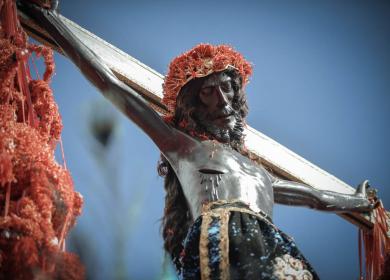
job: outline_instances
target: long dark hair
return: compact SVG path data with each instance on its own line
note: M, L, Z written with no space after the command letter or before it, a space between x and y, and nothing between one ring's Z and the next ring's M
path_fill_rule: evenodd
M164 214L162 220L162 234L164 241L164 248L170 255L177 268L181 267L180 266L179 260L183 247L182 243L195 217L191 217L190 211L180 183L172 168L163 155L161 155L161 159L158 164L158 171L159 175L165 178L164 185L166 193ZM212 135L207 135L206 129L194 117L194 112L200 101L198 97L198 93L205 79L206 78L197 78L187 83L181 90L177 98L175 114L171 124L175 127L195 137L203 139L206 134L208 139L213 139ZM235 94L233 99L232 106L236 112L236 124L230 135L230 140L229 144L240 153L243 145L243 138L244 120L248 112L246 96L242 89L242 81L241 77L237 71L233 69L229 69L224 72L232 78L232 83Z

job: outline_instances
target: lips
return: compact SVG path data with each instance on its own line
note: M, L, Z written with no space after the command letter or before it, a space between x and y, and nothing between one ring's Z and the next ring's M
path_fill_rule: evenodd
M221 115L214 118L214 120L222 120L229 119L232 115L233 117L233 114L229 114L227 115Z
M232 116L234 115L234 111L229 109L225 109L218 112L215 112L211 119L216 120L220 120L227 119Z
M215 124L219 126L223 126L223 127L233 122L234 120L234 114L230 114L228 115L224 115L214 119L213 122Z

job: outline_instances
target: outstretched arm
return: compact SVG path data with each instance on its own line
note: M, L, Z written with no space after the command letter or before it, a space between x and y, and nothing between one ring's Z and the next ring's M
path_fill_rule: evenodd
M344 194L330 191L318 190L304 184L285 180L275 179L273 183L274 195L275 202L277 203L289 205L304 206L319 210L337 212L366 212L372 210L375 205L367 197L367 189L369 185L367 180L360 184L354 194Z
M65 54L80 70L88 80L92 82L103 95L108 99L121 111L144 131L156 144L162 152L167 152L175 147L177 139L177 131L165 123L161 118L147 103L139 94L119 80L116 77L103 61L88 47L75 36L67 27L62 20L55 8L56 4L53 9L45 9L29 3L26 1L18 1L18 9L31 18L42 28L48 32Z

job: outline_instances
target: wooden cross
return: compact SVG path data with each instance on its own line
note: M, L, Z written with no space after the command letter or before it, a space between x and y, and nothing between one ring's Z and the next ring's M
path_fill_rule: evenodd
M355 189L292 151L251 127L247 126L245 130L245 144L248 149L253 155L253 159L259 161L277 176L283 178L304 183L318 190L326 190L348 194L353 194ZM90 46L96 54L100 57L119 79L134 89L148 101L151 107L162 115L166 113L167 109L161 101L163 94L162 90L163 76L146 65L81 27L67 18L61 16L67 26L85 45ZM23 26L30 36L44 44L47 45L60 52L61 50L46 32L38 27L34 22L27 18L22 17L21 20ZM364 229L372 228L373 224L368 215L353 213L344 213L339 215L352 223Z

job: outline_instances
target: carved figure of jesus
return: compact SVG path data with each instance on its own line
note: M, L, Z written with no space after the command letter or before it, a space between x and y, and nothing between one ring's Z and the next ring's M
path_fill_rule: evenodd
M165 176L166 203L163 221L163 233L165 250L170 254L181 279L290 279L319 279L315 271L299 250L293 240L276 227L272 221L272 211L274 203L304 206L319 210L337 212L369 212L374 206L367 198L366 192L368 181L361 183L353 196L329 191L320 191L304 184L285 180L275 177L262 166L249 159L243 141L243 130L248 109L245 90L252 68L242 55L229 46L201 44L182 54L172 61L163 85L164 91L163 101L170 113L162 119L139 94L119 80L94 52L75 37L62 21L55 9L45 9L24 3L18 6L23 12L36 20L50 35L67 56L77 65L85 77L91 81L105 97L146 133L161 151L160 174Z

